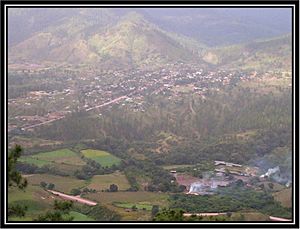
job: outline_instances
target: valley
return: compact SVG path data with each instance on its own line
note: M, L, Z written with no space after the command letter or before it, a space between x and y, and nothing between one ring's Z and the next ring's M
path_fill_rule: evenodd
M191 9L189 17L180 9L177 16L167 9L164 17L159 9L85 9L75 8L67 12L60 11L42 10L44 17L36 15L32 9L11 11L11 30L9 40L7 119L7 132L9 155L15 155L10 164L12 173L19 182L26 178L26 187L22 188L12 185L8 187L9 221L93 221L97 222L194 221L269 221L291 221L293 217L293 194L292 157L293 145L292 92L293 86L291 32L285 27L288 23L284 19L277 23L266 20L259 27L253 26L259 16L256 11L247 15L232 13L230 17L226 10L215 11L210 8L197 14ZM24 25L19 21L21 17L34 23ZM19 26L25 27L22 34L13 29ZM34 25L39 16L41 26Z

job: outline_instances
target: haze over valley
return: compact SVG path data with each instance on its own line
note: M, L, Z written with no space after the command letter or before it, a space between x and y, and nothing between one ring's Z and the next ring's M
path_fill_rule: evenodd
M292 219L292 53L291 9L286 8L196 8L21 8L9 8L8 14L8 142L11 153L15 150L22 152L13 168L29 183L22 190L14 185L8 189L9 217L11 221L199 221L288 221Z

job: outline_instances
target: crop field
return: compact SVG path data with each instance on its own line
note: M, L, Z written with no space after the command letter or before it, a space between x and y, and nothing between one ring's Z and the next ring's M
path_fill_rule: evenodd
M121 160L108 152L99 150L86 149L88 150L83 150L81 151L84 156L93 160L97 162L102 166L105 167L109 167L115 164L115 165L119 164Z
M75 178L69 177L64 177L56 175L42 174L34 174L34 175L27 177L28 182L33 185L40 185L40 182L53 183L55 186L55 190L65 193L70 193L70 192L72 189L85 187L87 184L88 183L84 180L80 180Z
M117 185L119 190L126 190L130 188L130 184L129 184L127 179L125 175L119 172L115 172L115 173L104 175L96 175L91 179L90 183L87 187L91 189L96 189L94 190L100 191L104 190L109 189L109 188L111 184L115 184Z
M34 138L29 138L18 136L14 136L16 137L13 137L9 144L11 146L15 145L16 144L20 145L27 149L36 146L47 146L58 145L62 143L61 141L45 140L46 139Z
M54 164L62 164L76 166L80 166L85 165L85 162L81 159L79 155L78 155L74 152L68 149L60 149L62 150L58 150L49 152L39 153L34 155L21 157L20 161L36 165L36 166L40 167L44 165L56 163Z

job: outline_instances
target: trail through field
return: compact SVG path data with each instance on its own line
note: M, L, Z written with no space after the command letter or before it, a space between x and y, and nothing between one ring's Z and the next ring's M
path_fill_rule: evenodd
M55 195L57 195L65 199L74 201L85 204L92 206L98 205L96 204L98 203L85 199L80 197L74 196L69 195L55 191L51 190L47 190L50 192Z

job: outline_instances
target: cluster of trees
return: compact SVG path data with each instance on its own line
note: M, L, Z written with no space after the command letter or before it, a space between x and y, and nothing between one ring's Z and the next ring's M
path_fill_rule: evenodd
M48 189L53 190L55 188L55 184L51 183L47 183L43 181L41 181L40 184L41 187L45 189Z
M266 192L258 192L250 189L244 188L242 182L238 182L231 187L221 188L220 187L217 195L208 195L198 196L177 194L170 196L171 202L171 208L180 208L188 212L234 212L247 209L254 209L263 213L269 215L287 218L291 218L292 210L281 206L280 203L276 202L272 196L272 195Z
M53 210L50 210L48 211L44 214L39 215L37 219L33 220L36 221L71 221L75 218L69 215L73 205L73 202L69 201L59 201L55 200Z
M115 165L115 164L109 167L102 167L100 164L93 160L83 157L82 158L86 161L86 165L85 165L81 168L83 169L77 170L74 172L74 176L79 179L83 179L86 180L91 178L95 175L100 175L109 174L121 168L117 165Z
M27 187L28 184L27 179L23 178L21 174L16 168L17 161L21 155L23 151L22 147L19 145L17 145L9 151L7 169L8 184L10 188L14 187L23 190ZM9 204L7 213L9 218L10 217L15 216L20 217L25 216L25 214L27 210L27 206L18 204Z
M184 96L178 101L171 101L161 96L146 96L147 112L133 112L128 108L113 107L111 111L104 111L100 118L83 111L74 113L63 119L54 123L49 127L39 127L36 134L49 139L71 141L80 141L86 139L97 139L96 141L87 143L91 147L97 147L108 151L123 159L127 159L131 157L126 153L129 148L134 148L137 152L145 155L157 164L176 164L200 162L204 160L228 160L238 163L248 161L257 156L263 156L279 146L287 146L291 149L291 95L289 91L283 90L275 94L269 93L254 93L248 88L228 86L223 93L210 92L206 100L194 97ZM171 144L168 153L163 155L152 152L157 147L156 136L162 132L171 133L176 136L181 137L180 144ZM243 133L251 130L255 132L249 139L240 139L235 133ZM191 106L195 112L190 112Z
M73 206L73 210L79 212L88 216L96 220L97 221L119 221L121 218L121 216L115 212L99 204L95 206L79 205L75 205Z
M175 178L169 172L158 166L154 163L148 160L140 161L134 160L124 161L127 163L127 167L125 169L125 174L131 186L130 191L136 191L141 189L137 181L137 177L143 177L149 179L148 185L144 188L148 191L155 192L153 191L172 192L182 192L186 187L180 186L175 182Z
M229 221L231 220L231 216L230 214L226 215L212 216L201 216L193 215L186 217L184 215L185 211L181 209L177 208L173 208L175 209L164 209L160 211L153 217L153 221Z

